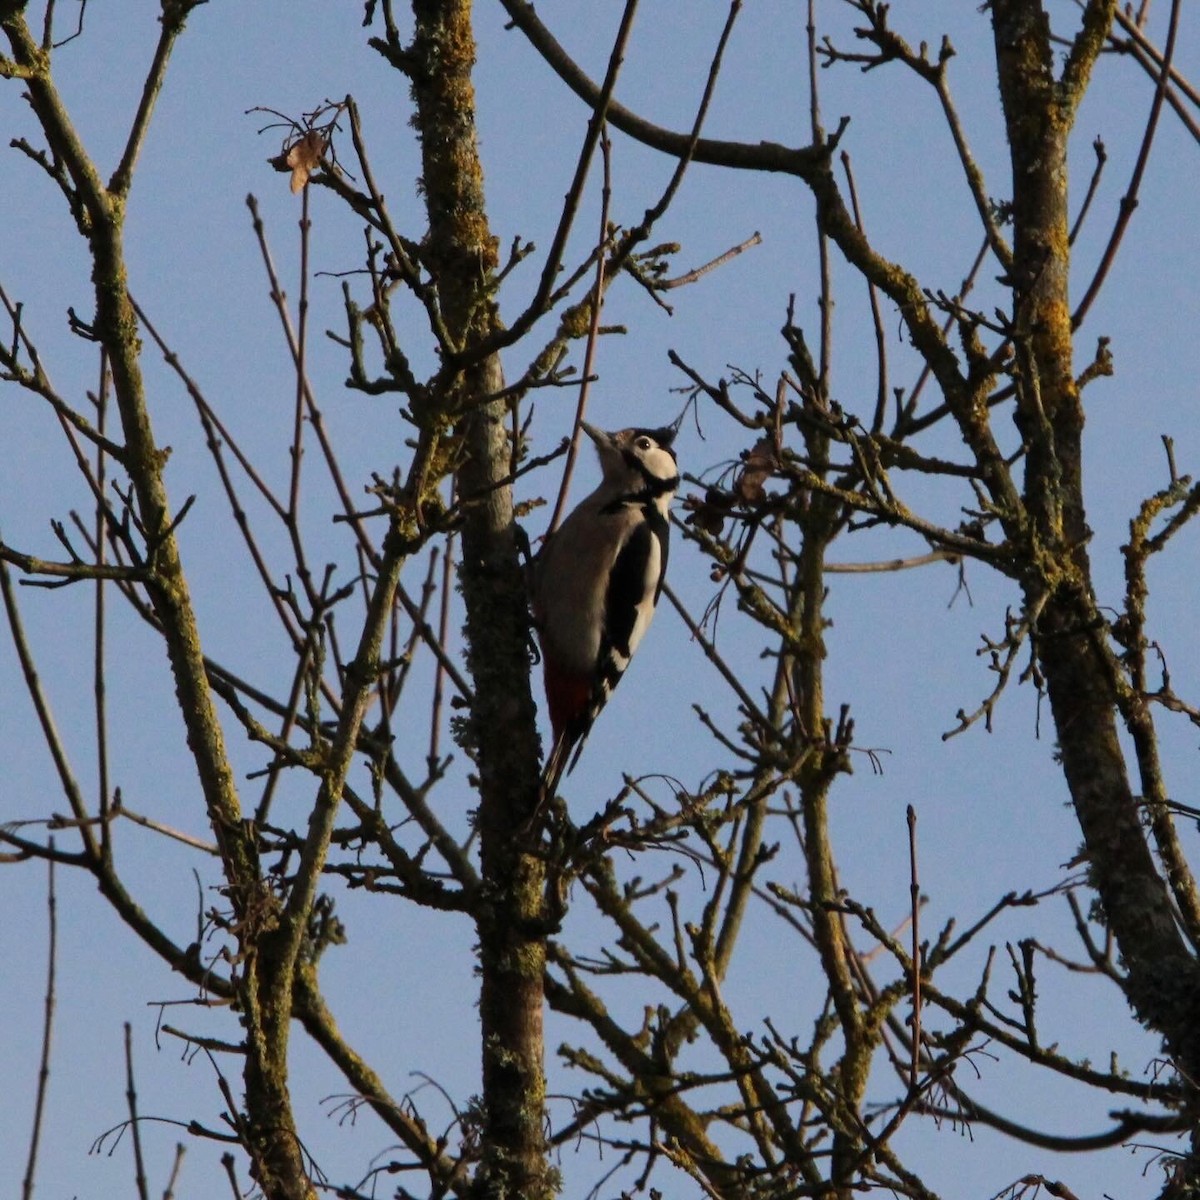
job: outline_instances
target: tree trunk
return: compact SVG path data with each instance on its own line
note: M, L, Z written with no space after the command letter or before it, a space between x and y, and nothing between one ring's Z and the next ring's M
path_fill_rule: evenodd
M1119 690L1126 685L1094 595L1087 545L1090 534L1084 509L1081 458L1084 412L1073 369L1073 330L1067 283L1070 265L1067 146L1077 103L1116 5L1092 2L1059 77L1054 74L1058 58L1041 5L1033 0L995 0L992 11L1000 84L1012 159L1014 247L1014 345L1017 358L1017 421L1027 445L1025 492L1031 571L1024 584L1029 611L1041 611L1035 629L1039 661L1046 680L1064 774L1087 848L1093 882L1127 974L1126 991L1137 1016L1164 1036L1165 1045L1187 1079L1200 1079L1200 1028L1195 1019L1200 972L1177 927L1167 887L1148 846L1117 730Z
M546 1156L544 1120L543 1010L545 955L542 915L544 867L527 849L521 831L537 800L539 748L530 682L528 610L510 487L499 483L510 471L511 449L505 425L507 402L484 399L504 386L498 356L470 365L472 349L500 327L487 289L497 263L496 243L487 223L474 118L473 66L476 52L468 0L415 0L416 29L411 49L411 74L422 146L423 178L430 233L427 250L447 328L459 344L466 366L447 393L445 410L427 419L454 422L466 459L458 474L458 496L464 507L460 580L466 608L467 654L475 695L468 737L477 764L483 891L476 913L480 950L483 1101L482 1158L476 1182L477 1195L541 1200L556 1190Z

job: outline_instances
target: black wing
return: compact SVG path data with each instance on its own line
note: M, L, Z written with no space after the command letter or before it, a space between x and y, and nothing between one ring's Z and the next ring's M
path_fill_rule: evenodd
M661 530L657 529L652 518L638 524L619 553L613 565L606 597L605 627L601 650L601 665L609 649L614 650L627 662L631 655L630 641L636 622L638 608L646 598L648 569L655 540L659 543L660 566L665 569L668 526L660 517ZM661 569L654 591L655 603L661 589L662 575ZM649 506L654 517L658 516L657 510Z
M630 655L629 643L635 624L638 606L644 598L646 578L652 544L650 530L643 524L639 524L620 551L613 565L606 596L604 633L601 649L601 660L605 657L606 648L614 648L627 659Z

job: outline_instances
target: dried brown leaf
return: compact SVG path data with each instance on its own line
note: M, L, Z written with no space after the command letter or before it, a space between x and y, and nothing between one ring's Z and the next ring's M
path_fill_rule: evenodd
M685 523L694 525L713 537L719 536L723 529L725 516L733 506L732 498L726 493L717 488L708 488L703 498L693 495L688 496L683 504L690 511Z
M279 155L269 160L270 164L278 171L291 173L290 189L293 194L297 194L308 184L310 177L320 166L327 144L327 137L318 129L309 129Z
M735 479L734 494L744 504L758 504L766 497L765 483L775 472L776 467L773 443L769 437L763 437L744 455L742 468Z

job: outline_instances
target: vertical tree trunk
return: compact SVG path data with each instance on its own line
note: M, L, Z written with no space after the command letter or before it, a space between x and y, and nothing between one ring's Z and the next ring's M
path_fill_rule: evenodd
M538 752L533 704L529 689L528 622L524 588L514 542L511 497L507 488L492 491L488 502L472 513L463 531L462 585L468 612L469 659L476 692L474 719L479 771L482 874L489 892L477 913L481 976L480 1013L482 1032L485 1136L477 1195L540 1200L553 1194L544 1135L543 1019L545 946L541 933L544 877L543 861L528 853L525 825L536 801ZM472 414L464 424L471 459L458 476L461 495L482 491L489 479L505 475L508 461L503 404L492 403ZM490 373L499 385L499 370L493 362Z
M1158 873L1144 833L1117 728L1119 688L1127 685L1107 639L1107 625L1098 607L1091 578L1081 464L1084 412L1073 371L1073 330L1067 283L1070 264L1067 148L1076 106L1115 9L1113 0L1093 0L1058 76L1059 49L1051 42L1048 20L1039 0L994 0L992 14L1000 84L1012 160L1014 245L1014 343L1018 366L1018 422L1027 445L1025 496L1033 570L1024 585L1029 606L1042 605L1036 631L1039 660L1046 679L1064 773L1087 848L1093 882L1121 954L1129 1000L1140 1018L1162 1034L1167 1048L1187 1078L1200 1079L1200 1029L1195 1020L1195 997L1200 991L1200 973L1177 928L1165 879Z
M458 495L465 504L460 578L467 614L468 660L475 692L469 737L476 756L484 895L476 913L480 949L484 1127L476 1194L538 1200L554 1193L544 1137L543 994L545 947L541 929L543 870L540 860L524 850L523 826L536 801L539 751L529 673L527 604L510 488L498 483L508 474L511 455L505 427L506 402L483 400L504 385L499 359L492 356L462 371L445 412L427 415L428 420L454 421L466 458L458 474ZM411 52L413 89L422 146L423 178L430 233L427 249L447 327L469 362L471 349L499 327L494 305L486 291L497 263L496 242L487 223L474 117L473 69L475 49L469 0L413 0L416 27Z
M27 73L29 100L49 143L69 174L92 259L96 306L92 330L108 354L135 510L148 547L146 591L162 631L189 746L221 856L242 966L237 992L246 1034L244 1139L260 1189L269 1200L311 1200L315 1195L306 1172L288 1090L287 1050L291 1011L290 963L278 964L258 940L276 919L278 900L262 880L252 825L244 818L202 652L199 628L180 554L164 473L167 456L155 438L142 373L138 323L129 291L123 245L125 205L134 162L130 159L107 186L83 145L51 79L49 58L33 40L19 4L0 11L0 22L16 60ZM165 61L192 5L181 4L165 16L159 51Z

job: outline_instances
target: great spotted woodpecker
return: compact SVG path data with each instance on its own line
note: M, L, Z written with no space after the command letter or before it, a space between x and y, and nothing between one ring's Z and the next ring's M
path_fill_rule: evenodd
M553 798L569 758L573 770L589 730L621 678L650 623L662 586L668 559L670 502L679 484L672 429L632 428L609 434L583 422L582 426L597 448L603 475L601 485L578 505L544 545L533 565L532 606L544 663L545 687L554 741L542 773L542 803Z

